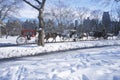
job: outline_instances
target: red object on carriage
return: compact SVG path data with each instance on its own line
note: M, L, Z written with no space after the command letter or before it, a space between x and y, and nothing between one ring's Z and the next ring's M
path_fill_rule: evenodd
M35 37L36 35L36 30L32 30L24 29L26 30L22 30L21 33L16 40L16 42L18 45L21 44L26 44L27 42L27 40L31 40L31 37Z
M25 36L23 37L30 35L31 37L35 37L36 33L36 30L22 30L21 32L21 36Z

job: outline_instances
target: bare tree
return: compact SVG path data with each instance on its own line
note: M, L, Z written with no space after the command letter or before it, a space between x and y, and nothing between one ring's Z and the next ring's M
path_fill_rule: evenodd
M44 30L43 27L44 29L44 24L43 15L44 7L46 0L34 0L34 2L33 2L29 0L30 1L26 0L23 0L23 1L31 6L39 12L38 18L39 22L39 26L38 33L39 33L38 38L38 45L40 46L44 46ZM36 2L37 4L37 5L32 3Z
M53 7L52 7L50 12L52 17L54 20L54 22L56 22L58 27L58 31L61 33L65 30L63 29L67 29L74 20L75 18L75 13L73 13L73 9L71 8L65 3L59 0L59 1L55 3L57 4L52 4L55 6Z
M120 5L116 10L119 20L120 20Z
M99 20L102 15L102 11L100 10L93 10L93 12L92 10L90 14L93 19L95 19Z
M120 0L115 0L113 1L119 2Z
M19 20L8 20L8 22L6 24L6 29L7 35L6 36L10 35L14 36L15 35L20 35L21 34L22 26L22 25Z
M14 16L15 14L19 8L20 8L18 4L19 4L19 0L13 0L15 1L9 0L0 0L0 18L1 20L5 20L5 19L10 17L13 16L12 14L14 13ZM17 14L18 14L18 13L17 12Z
M45 22L45 34L53 32L55 32L55 25L53 19L49 19L49 20Z
M84 30L83 23L85 18L89 16L86 15L88 15L90 10L88 8L82 7L78 7L77 9L76 7L77 17L77 18L80 23L79 27L79 31L80 33L84 31L83 28Z
M100 19L102 16L102 11L100 10L93 10L93 12L92 10L90 14L92 18L92 22L96 30L98 30L98 26Z
M84 7L79 7L75 10L77 11L78 19L79 20L81 24L83 24L83 20L89 12L90 10Z
M102 5L106 5L106 6L110 4L111 2L111 1L115 2L119 2L120 0L91 0L92 1L97 2L98 4L98 2L102 4Z

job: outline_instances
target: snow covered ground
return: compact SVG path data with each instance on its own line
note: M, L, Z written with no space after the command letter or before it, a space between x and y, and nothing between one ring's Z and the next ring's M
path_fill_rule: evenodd
M4 61L2 59L0 62L0 80L120 80L120 47L118 46L111 46L107 47L95 48L87 49L83 49L71 51L63 52L57 52L54 54L47 55L41 56L27 57L21 58L17 58Z
M98 41L79 41L79 42L47 43L45 44L45 47L41 47L36 45L37 44L21 45L21 46L9 46L9 47L0 47L0 80L120 80L120 40L98 40ZM6 45L6 44L16 44L16 39L17 37L8 37L8 39L7 39L3 37L3 38L0 38L0 45L4 46L3 45ZM28 55L31 55L31 57L24 57L22 58L21 56L28 56ZM48 53L48 54L45 55L38 55L38 54L45 54L45 53ZM72 50L72 51L68 51L72 49L79 49L79 50ZM49 54L49 52L54 52L54 54ZM11 57L21 57L21 58L11 58ZM7 59L7 60L2 58L11 58L11 59ZM32 57L32 55L37 55L37 56ZM100 47L100 46L106 46L106 47ZM94 47L94 48L90 48L90 47ZM62 51L62 52L59 52L59 51ZM83 48L85 48L84 50Z
M37 44L32 44L26 45L16 46L4 47L0 47L0 59L6 58L17 57L32 55L35 55L42 54L51 52L62 51L75 49L86 48L93 47L97 47L111 45L120 45L120 40L100 40L96 41L84 41L74 42L70 42L54 43L47 43L46 42L45 47L37 46ZM16 38L18 37L8 37L7 40L4 36L3 38L0 38L0 45L9 44L16 44Z

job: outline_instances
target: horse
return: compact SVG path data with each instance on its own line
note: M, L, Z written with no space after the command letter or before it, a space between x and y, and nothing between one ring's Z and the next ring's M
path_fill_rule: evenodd
M99 38L107 39L108 37L106 33L105 32L95 31L92 33L93 34L89 36L93 36L96 40L96 38L101 39Z
M46 42L50 42L48 40L51 38L53 38L52 42L56 42L56 38L58 35L58 34L54 32L55 33L49 33L45 34L44 40L45 38Z
M78 36L79 39L83 39L87 40L88 38L88 34L86 33L80 33Z
M107 38L109 39L113 39L113 38L115 34L113 33L106 33Z
M75 41L76 41L76 39L77 35L75 30L69 30L71 31L67 30L65 31L61 34L60 34L62 38L63 41L68 40L69 42L71 38L72 40Z

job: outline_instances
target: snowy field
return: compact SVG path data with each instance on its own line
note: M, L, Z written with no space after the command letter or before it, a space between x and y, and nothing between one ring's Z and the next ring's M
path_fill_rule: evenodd
M29 56L43 54L51 52L62 51L69 50L78 49L85 48L98 47L112 45L110 46L115 45L120 45L120 40L98 40L96 41L86 41L70 42L54 43L47 43L46 42L45 47L37 46L37 44L32 44L17 46L4 47L0 47L0 59L7 58L16 57L27 56L31 55ZM9 44L16 44L16 38L18 37L8 37L7 40L4 36L3 38L0 38L0 45ZM32 40L31 41L32 43Z
M28 57L11 59L5 60L0 60L0 80L120 80L120 47L118 46L111 46L107 47L95 48L87 49L83 49L71 51L63 52L57 52L54 54L47 55L41 56Z
M0 80L120 80L120 40L99 40L95 41L86 41L72 42L52 43L47 43L46 42L45 47L36 46L38 45L35 44L24 45L18 46L0 47ZM8 37L8 39L4 38L0 38L0 45L4 46L6 44L16 44L16 41L15 41L17 37ZM46 54L44 53L49 53L45 55L38 55L41 54ZM12 58L13 57L20 57L22 58ZM23 56L27 56L30 55L29 57L22 57ZM48 54L50 53L49 52L53 53L54 51L54 54ZM3 59L5 58L10 58L12 59ZM32 55L37 55L33 57ZM76 49L78 50L73 50Z

